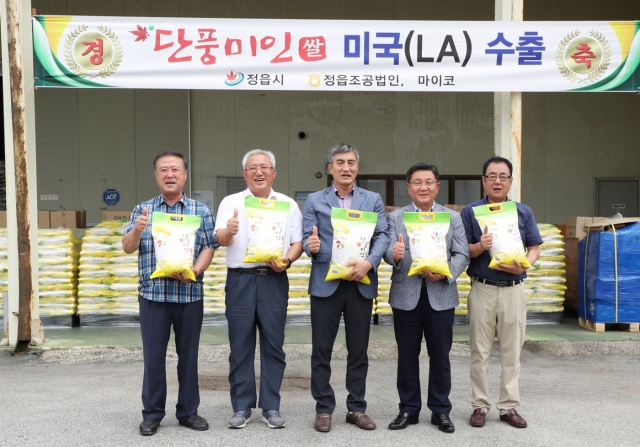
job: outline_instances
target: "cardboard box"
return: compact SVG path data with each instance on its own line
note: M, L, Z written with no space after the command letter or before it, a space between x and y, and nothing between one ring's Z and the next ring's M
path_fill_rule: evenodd
M38 229L44 229L51 228L50 225L49 211L38 211ZM7 228L7 211L3 210L4 211L0 211L0 228Z
M388 214L392 213L392 212L401 208L403 208L403 206L385 206L385 213Z
M461 213L462 209L466 206L464 205L447 204L443 205L443 206L449 209L451 209L458 212L459 213Z
M61 211L50 211L50 220L51 228L68 228L72 229L79 228L86 228L86 211L82 210L65 210Z
M566 222L566 239L572 239L574 238L579 240L583 238L586 234L583 229L584 225L592 222L594 217L583 217L580 216L576 217L569 217Z
M103 221L111 221L128 222L130 219L132 211L131 210L121 211L103 210L102 217Z
M41 229L47 229L51 228L50 219L50 212L48 211L38 211L38 228Z
M593 218L593 221L584 225L584 230L589 232L600 231L611 231L613 226L615 229L624 227L627 224L636 222L640 222L640 217L634 217L630 218L621 218L617 219L605 218Z
M565 292L565 307L568 307L576 311L578 307L578 293L577 289L578 267L578 247L579 239L572 238L564 240L565 244L565 276L567 289Z

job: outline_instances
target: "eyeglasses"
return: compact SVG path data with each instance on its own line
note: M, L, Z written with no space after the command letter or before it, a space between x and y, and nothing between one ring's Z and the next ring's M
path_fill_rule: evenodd
M431 187L437 183L439 183L437 181L429 180L428 181L422 182L418 181L410 182L408 183L417 188L421 188L423 185L427 187Z
M502 183L508 180L513 177L505 174L495 175L497 174L490 174L488 175L484 175L484 177L490 181L495 182L498 178Z
M255 173L259 170L263 171L261 172L266 172L266 171L275 169L276 168L266 165L250 165L245 168L245 172L246 171L250 173Z
M171 172L172 174L176 174L182 171L183 169L179 167L175 166L171 167L162 167L156 170L160 173L160 174L165 175Z

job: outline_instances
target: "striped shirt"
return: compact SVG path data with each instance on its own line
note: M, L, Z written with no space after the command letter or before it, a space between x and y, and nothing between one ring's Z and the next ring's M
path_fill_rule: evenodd
M146 299L157 302L180 303L190 303L203 299L203 274L199 275L195 282L186 283L167 277L149 278L156 267L156 260L152 234L152 212L158 212L175 214L197 215L202 217L201 225L196 234L194 255L193 262L195 263L201 251L210 247L217 248L219 244L213 233L215 222L211 211L205 204L188 198L184 195L177 203L170 207L161 195L136 206L132 213L129 225L124 234L128 233L134 229L137 217L141 215L143 208L148 208L149 223L141 236L140 245L138 249L138 267L140 279L139 288L139 294Z

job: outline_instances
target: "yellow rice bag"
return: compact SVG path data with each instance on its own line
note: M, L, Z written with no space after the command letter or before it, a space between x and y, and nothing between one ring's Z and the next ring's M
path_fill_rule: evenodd
M365 259L368 255L370 240L373 235L377 223L378 213L338 208L332 208L331 215L331 220L334 231L333 238L331 263L325 280L327 281L345 278L354 268L348 265L351 261L359 259ZM370 280L367 274L360 282L366 284L370 284Z
M408 276L419 275L425 270L452 278L447 259L446 236L450 226L450 214L446 212L409 212L404 214L404 224L409 237L409 245L412 261Z
M526 256L518 225L517 207L516 202L509 201L507 202L490 204L473 207L474 214L482 230L487 228L489 233L493 235L493 243L490 251L491 257L490 268L498 268L500 264L510 265L517 261L525 268L532 267Z
M245 211L247 216L248 232L247 251L243 263L254 263L267 262L271 260L277 260L281 265L287 265L281 261L284 256L284 241L287 222L290 212L290 202L263 199L247 196L245 200Z
M184 273L192 281L197 280L192 269L194 255L196 234L201 224L201 217L196 215L171 214L155 212L152 215L152 231L156 260L156 269L149 278L164 277L170 277L174 274Z

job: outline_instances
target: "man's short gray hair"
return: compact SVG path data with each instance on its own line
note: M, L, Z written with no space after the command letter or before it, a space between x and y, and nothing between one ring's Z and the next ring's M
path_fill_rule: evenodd
M245 154L242 160L242 166L243 170L245 170L247 161L251 156L257 154L261 154L266 155L269 159L271 163L274 170L276 166L276 162L274 154L271 151L259 149L254 149L252 150L251 150Z
M328 156L328 164L332 164L334 156L341 153L353 152L356 157L356 161L359 165L359 155L358 151L356 147L350 144L344 143L338 143L329 149Z

